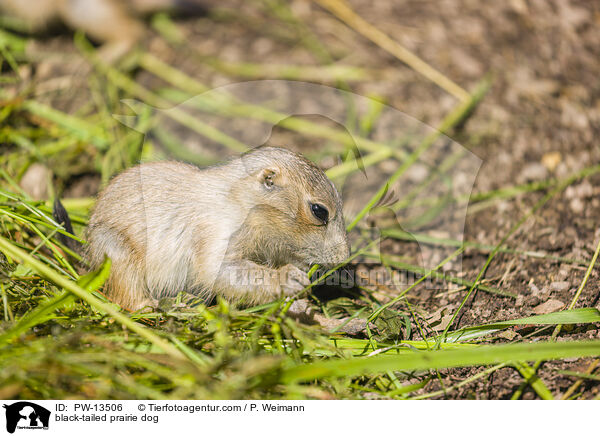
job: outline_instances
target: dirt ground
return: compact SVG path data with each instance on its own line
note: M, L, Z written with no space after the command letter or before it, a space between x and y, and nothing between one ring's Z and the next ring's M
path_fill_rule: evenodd
M600 2L556 0L512 0L504 2L485 2L470 0L416 1L380 1L348 0L356 12L467 89L471 89L485 74L492 74L492 88L465 126L450 136L484 160L472 192L477 193L550 178L562 178L600 162ZM387 103L434 127L455 104L455 99L343 24L315 4L302 0L290 2L297 17L308 24L336 62L380 71L377 79L350 83L350 89L357 94L382 96ZM585 272L585 265L500 253L494 260L484 277L498 288L519 294L517 299L478 292L468 302L459 319L460 326L517 318L559 310L569 304ZM226 2L221 15L177 22L188 44L207 57L216 56L227 61L314 65L324 61L292 37L286 25L262 26L266 12L251 2ZM589 262L600 237L600 175L579 181L554 197L506 242L512 248ZM497 201L485 208L471 208L467 218L465 239L486 244L497 244L547 191ZM448 394L446 398L510 398L523 379L513 368L506 368ZM190 61L188 51L168 51L157 38L147 41L148 49L173 66L213 87L238 80ZM556 374L559 369L585 371L591 360L545 363L539 373L553 393L561 395L576 379ZM599 307L600 280L596 269L575 307ZM441 297L432 292L424 295L427 308L434 310L444 305L456 310L464 294L455 292ZM466 278L474 279L487 258L487 253L469 249L463 259ZM59 35L37 42L38 49L72 50L69 35ZM547 339L553 330L528 327L513 330L516 335ZM569 339L598 338L600 330L594 326L568 331ZM483 368L449 370L450 379L461 380ZM583 383L585 399L598 395L600 383L591 381ZM149 88L160 83L143 71L137 79ZM537 398L534 392L527 388L522 398ZM428 392L441 388L437 383L429 384ZM51 77L52 71L36 72ZM226 14L230 7L236 16Z
M483 163L475 183L474 193L555 177L561 178L600 162L600 147L597 142L600 124L600 5L594 2L534 1L487 2L446 0L442 1L349 1L356 12L469 90L486 72L493 76L492 89L474 115L453 138L481 158ZM305 19L327 47L335 47L334 58L348 64L385 70L384 79L352 84L352 91L365 95L375 93L385 97L387 103L432 126L436 126L454 104L453 98L353 31L334 21L319 7L304 1L294 1L291 5L301 19ZM459 326L516 318L560 309L569 304L585 272L584 266L499 254L485 274L498 288L519 294L516 299L479 292L466 304ZM574 185L552 199L506 243L512 248L588 261L591 257L600 234L600 177L596 176ZM190 32L207 53L238 61L313 64L316 60L299 44L282 42L250 26L223 26L219 23L208 23L206 28L195 27ZM495 245L510 229L546 192L541 192L502 201L480 211L472 211L467 218L465 239ZM513 368L503 368L493 375L448 394L448 398L509 398L522 381L521 375ZM585 371L590 362L580 361L544 364L539 373L553 393L564 392L575 380L555 374L558 369ZM600 291L598 273L594 272L576 307L598 306ZM464 259L466 277L475 278L488 255L469 250ZM458 306L464 294L456 293L440 299L430 292L429 307L434 310L445 304L451 311ZM553 329L546 329L537 334L534 328L517 329L514 334L546 339ZM570 338L598 338L598 327L568 333ZM451 370L450 377L460 381L482 369ZM584 398L598 395L598 382L588 382ZM212 85L222 85L226 79L213 73L209 79ZM522 398L536 398L534 392L526 388ZM185 63L174 59L175 65L185 70ZM440 389L440 385L430 384L428 390ZM257 12L249 6L249 16Z

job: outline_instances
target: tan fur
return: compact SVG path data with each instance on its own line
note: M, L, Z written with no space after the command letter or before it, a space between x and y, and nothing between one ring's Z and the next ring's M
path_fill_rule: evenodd
M90 220L88 231L88 256L93 267L97 267L106 255L112 259L112 272L106 287L106 294L116 302L131 309L137 309L162 297L175 295L181 291L207 296L220 295L232 301L253 304L268 302L279 296L295 294L309 284L306 271L312 264L333 265L345 260L349 252L339 193L320 169L300 155L281 148L262 147L221 165L203 169L176 162L147 163L131 168L113 179L100 195ZM328 208L330 218L327 224L320 223L310 210L310 203L319 203Z

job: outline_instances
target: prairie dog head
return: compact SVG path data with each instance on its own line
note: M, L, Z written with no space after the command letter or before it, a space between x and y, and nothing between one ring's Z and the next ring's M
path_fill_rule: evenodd
M316 264L332 266L345 260L349 254L349 246L342 211L342 200L337 190L321 169L300 154L282 148L268 147L261 147L243 155L241 159L246 174L242 177L249 183L241 183L245 190L236 192L236 196L244 203L250 206L245 225L247 229L244 236L253 240L251 244L242 243L247 248L246 255L256 261L278 267L290 263L304 269Z

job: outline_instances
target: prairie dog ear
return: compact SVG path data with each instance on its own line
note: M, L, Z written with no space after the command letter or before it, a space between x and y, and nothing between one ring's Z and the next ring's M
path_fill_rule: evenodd
M270 189L277 185L281 185L281 174L279 169L275 167L269 167L265 168L259 172L259 182L264 185L268 189Z

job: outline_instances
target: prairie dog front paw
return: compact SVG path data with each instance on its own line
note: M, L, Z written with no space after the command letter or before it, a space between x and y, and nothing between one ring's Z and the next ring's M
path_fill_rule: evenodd
M218 279L213 286L223 295L233 301L244 298L252 304L261 304L283 296L289 296L297 294L311 283L307 273L293 265L288 264L278 269L271 268L248 261L238 261L224 265Z
M290 296L295 295L301 291L311 283L307 273L301 270L294 265L288 264L278 270L279 282L281 293L286 296Z

